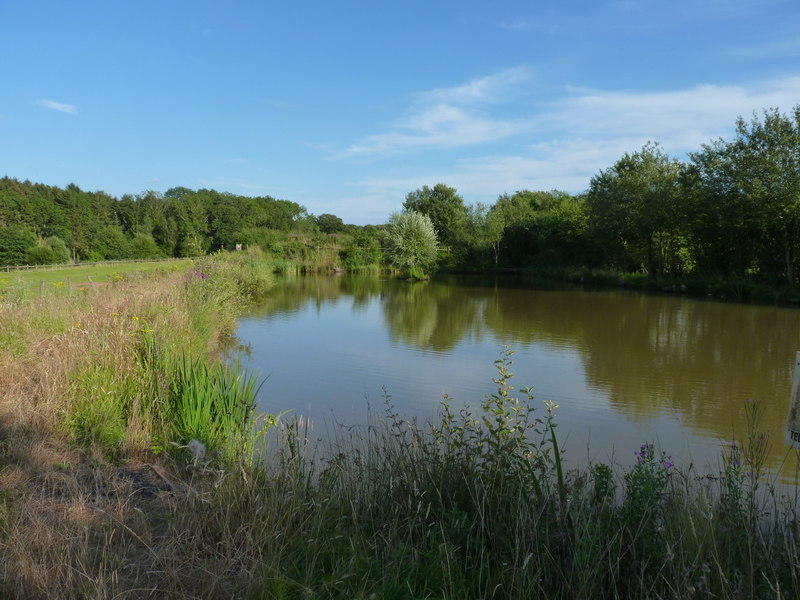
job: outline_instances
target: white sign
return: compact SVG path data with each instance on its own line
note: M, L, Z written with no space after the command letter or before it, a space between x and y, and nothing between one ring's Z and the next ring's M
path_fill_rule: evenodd
M789 413L788 420L788 438L790 443L800 447L800 352L796 353L795 363L792 381Z

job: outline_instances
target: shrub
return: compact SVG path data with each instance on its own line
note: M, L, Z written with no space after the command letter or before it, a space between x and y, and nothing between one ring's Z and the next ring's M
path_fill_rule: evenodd
M430 218L412 210L402 213L396 213L391 216L385 235L384 243L386 248L385 252L389 263L394 267L400 270L404 276L417 279L425 278L436 263L438 246L437 236Z

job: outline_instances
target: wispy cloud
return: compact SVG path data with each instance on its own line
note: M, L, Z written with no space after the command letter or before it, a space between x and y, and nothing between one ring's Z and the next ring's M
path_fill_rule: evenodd
M378 205L397 207L406 193L425 184L444 182L457 188L468 202L493 202L499 194L522 189L560 189L575 193L588 189L591 178L601 170L609 167L624 153L638 150L649 140L660 142L667 153L680 158L718 137L731 138L737 116L748 118L755 111L773 107L789 112L800 97L800 75L748 85L701 85L683 89L654 92L568 88L560 99L554 100L542 111L524 118L524 130L532 138L524 151L505 154L495 152L479 156L472 155L438 167L424 167L413 171L408 168L402 176L379 178L364 178L359 185L362 195ZM435 119L430 131L442 132L442 125ZM416 130L423 131L423 123L417 123Z
M493 74L473 79L466 83L458 86L436 88L416 94L414 99L423 104L441 103L464 104L471 104L494 103L502 101L511 93L521 85L530 81L532 77L531 69L522 65Z
M269 99L264 101L264 104L270 107L278 110L289 111L293 111L298 109L297 105L293 103L277 99Z
M515 67L495 74L474 79L457 86L436 88L412 95L410 113L387 132L364 137L334 157L378 158L417 149L436 148L450 148L480 144L523 133L531 125L522 119L497 118L487 107L501 103L532 78L528 67Z
M62 103L47 99L41 99L34 102L39 106L48 109L69 114L76 115L78 112L78 107L70 104Z
M524 132L531 125L521 120L504 120L487 117L450 105L442 104L427 109L411 116L395 131L365 137L357 143L351 146L340 156L373 158L387 156L406 151L430 148L450 148L480 144L501 139Z
M523 32L527 31L531 29L531 24L529 21L521 20L516 20L514 21L499 23L499 27L505 30L510 31L519 32Z

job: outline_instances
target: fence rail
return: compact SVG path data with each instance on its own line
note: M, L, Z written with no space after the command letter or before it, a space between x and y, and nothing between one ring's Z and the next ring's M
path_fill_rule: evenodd
M187 257L185 258L168 258L134 259L109 260L97 261L82 261L74 263L67 263L43 265L10 265L0 266L0 272L31 271L36 271L40 270L49 271L54 271L67 270L78 267L91 266L109 266L117 264L145 263L162 262L178 262L195 259L200 257Z

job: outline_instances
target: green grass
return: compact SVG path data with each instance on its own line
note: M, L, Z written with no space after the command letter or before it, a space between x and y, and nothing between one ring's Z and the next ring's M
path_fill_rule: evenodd
M363 431L343 426L331 448L321 452L308 442L309 432L290 423L267 476L259 477L247 497L265 499L254 508L258 519L274 524L263 547L261 574L250 591L253 598L484 598L507 599L548 598L796 598L800 592L800 533L795 500L780 497L763 476L763 437L758 431L757 406L750 406L752 430L741 444L726 451L721 472L704 474L673 465L669 456L647 442L638 449L638 462L626 471L598 462L584 471L562 472L551 411L539 418L527 394L521 400L510 393L509 353L498 361L497 391L473 409L454 415L445 401L440 422L429 426L401 420L387 400L386 414ZM254 510L231 480L218 501Z
M579 470L564 470L554 405L534 400L529 389L514 390L509 349L496 360L495 392L484 397L442 401L439 417L428 423L402 419L387 393L383 411L364 426L336 425L323 445L306 422L256 421L254 382L213 357L217 342L232 331L238 309L271 289L274 264L241 255L208 258L184 273L168 273L80 298L54 294L0 305L9 324L7 349L0 345L2 408L0 435L0 596L57 598L151 596L186 598L342 599L715 598L800 598L800 515L797 495L782 497L764 469L767 439L760 431L758 405L748 405L748 429L739 443L725 448L718 469L700 473L690 465L675 465L662 449L644 441L631 468L597 462ZM193 458L188 448L196 439L208 449L203 459Z
M70 281L74 285L92 283L111 283L142 274L155 272L159 270L171 270L188 268L192 263L191 259L179 260L171 261L118 263L113 265L101 264L91 264L75 266L62 266L54 265L52 270L48 268L26 271L14 271L6 272L0 271L0 286L7 285L22 285L31 287L43 284L47 285L60 284L65 287Z

